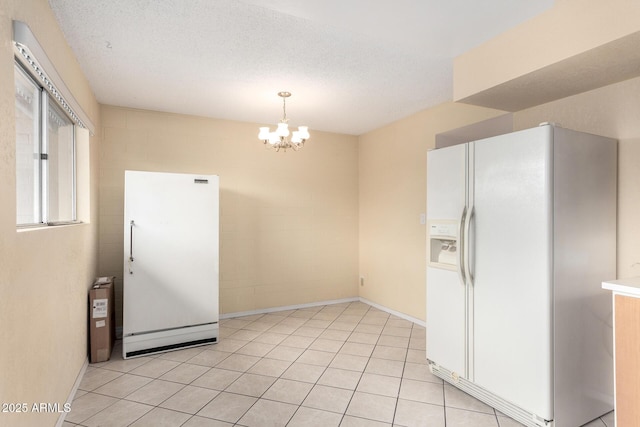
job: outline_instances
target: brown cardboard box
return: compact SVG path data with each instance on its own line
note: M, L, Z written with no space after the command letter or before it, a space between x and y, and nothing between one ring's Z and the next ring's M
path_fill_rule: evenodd
M89 324L90 346L90 362L95 363L109 360L113 346L115 335L114 285L115 277L102 277L98 278L89 292Z

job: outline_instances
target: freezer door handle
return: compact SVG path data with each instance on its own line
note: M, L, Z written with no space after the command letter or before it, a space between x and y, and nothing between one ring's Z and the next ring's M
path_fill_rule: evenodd
M464 232L465 220L467 213L467 208L468 207L464 206L461 216L460 220L457 250L458 252L458 267L457 271L462 285L464 286L466 283L464 268L464 255L463 255L465 243Z
M467 243L470 241L470 237L471 221L474 215L475 211L474 206L472 206L469 211L465 219L464 236L464 240L465 246L463 251L465 274L469 281L471 286L474 286L474 278L470 266L471 253L472 247Z
M130 220L130 246L129 265L129 274L133 274L132 268L132 264L134 260L133 253L133 229L135 224L134 220Z

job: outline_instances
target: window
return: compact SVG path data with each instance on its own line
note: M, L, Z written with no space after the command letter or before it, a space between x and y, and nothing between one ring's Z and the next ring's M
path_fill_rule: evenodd
M67 223L76 222L76 173L75 126L72 121L45 90L16 61L15 68L16 123L16 160L17 222L18 226Z

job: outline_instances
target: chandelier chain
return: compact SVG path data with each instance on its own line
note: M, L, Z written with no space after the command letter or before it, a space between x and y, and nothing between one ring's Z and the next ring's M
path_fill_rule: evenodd
M283 97L283 122L287 123L286 110L286 97Z

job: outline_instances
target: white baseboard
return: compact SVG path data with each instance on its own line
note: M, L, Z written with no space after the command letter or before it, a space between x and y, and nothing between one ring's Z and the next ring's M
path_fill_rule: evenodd
M302 309L324 305L328 305L359 301L374 307L378 309L393 315L412 322L425 328L426 322L421 320L370 301L361 297L352 297L341 299L316 302L287 306L283 306L261 309L239 312L221 314L218 319L225 319L234 318L258 314L264 314L290 310ZM123 328L120 326L116 328L116 339L122 339L122 332Z
M375 303L368 300L364 298L360 297L359 300L364 303L372 306L380 310L414 323L422 327L426 327L426 322L408 315L391 309L381 305Z
M89 361L87 356L78 374L75 382L65 403L71 405L81 382L88 366ZM67 413L63 411L60 415L56 424L56 427L62 427Z
M240 312L228 313L220 315L220 319L226 319L246 316L258 314L274 313L275 312L300 309L318 306L360 301L387 313L414 323L425 328L426 322L421 320L378 304L372 302L362 297L353 297L344 299L316 302L296 305L276 307Z
M297 305L275 307L248 311L222 314L218 317L221 319L226 319L259 314L263 314L291 310L301 309L320 306L360 301L358 297L357 297L325 301L301 304Z

